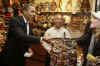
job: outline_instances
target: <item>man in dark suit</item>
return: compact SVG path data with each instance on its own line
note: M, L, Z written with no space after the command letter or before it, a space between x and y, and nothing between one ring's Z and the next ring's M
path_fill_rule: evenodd
M86 66L87 59L86 58L88 51L88 49L90 42L92 34L92 30L94 30L90 28L90 26L91 22L89 21L86 26L85 29L85 31L83 35L79 38L77 40L78 45L82 48L83 48L83 52L84 58L83 66ZM88 40L88 41L87 42L87 40Z
M33 44L40 44L40 38L33 36L32 35L32 29L30 24L29 24L32 20L34 13L35 8L34 7L32 4L25 4L23 7L23 16L17 17L12 18L9 23L8 32L6 44L8 45L8 50L6 60L6 64L8 64L10 66L24 66L24 53L29 50L26 48L30 48L32 45Z
M97 34L98 31L96 30L100 29L100 11L97 12L94 12L92 13L93 17L91 20L92 21L88 23L86 27L85 33L77 40L78 45L83 48L84 55L85 59L84 57L84 62L83 66L86 66L86 61L87 59L86 59L89 55L88 56L89 53L95 57L100 56L100 43L99 45L100 41L100 35L98 35L98 37L97 41L95 37L97 36L94 37L94 45L93 44L92 40L93 42L92 37L93 39L93 34ZM89 59L88 57L88 60L92 58L90 57ZM92 46L91 47L91 45L92 45Z

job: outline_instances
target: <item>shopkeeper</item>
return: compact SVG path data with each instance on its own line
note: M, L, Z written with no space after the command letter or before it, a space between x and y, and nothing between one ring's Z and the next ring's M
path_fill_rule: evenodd
M61 40L65 38L71 38L71 36L69 32L65 27L64 29L64 24L65 20L62 15L58 14L56 15L55 16L53 20L54 22L54 26L50 28L45 32L44 36L45 40L49 41L50 40L55 39L53 40L57 39L61 39ZM47 42L43 42L43 45L48 52L49 54L51 50L52 49L52 45L50 44L45 43ZM51 60L56 57L51 55L50 66L55 66L55 60ZM62 62L57 62L56 65L60 63ZM63 66L65 64L61 65ZM62 46L64 45L63 43ZM59 60L61 59L56 59ZM59 44L60 44L60 43L59 42ZM57 43L57 45L58 45L58 44ZM60 49L60 48L59 47L59 49Z

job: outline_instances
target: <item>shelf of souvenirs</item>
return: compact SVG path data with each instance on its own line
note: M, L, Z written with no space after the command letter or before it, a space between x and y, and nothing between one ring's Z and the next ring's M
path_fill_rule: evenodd
M7 30L8 27L6 26L0 26L0 31L5 30Z
M2 47L5 42L6 36L6 34L7 32L3 30L0 30L0 48L1 48L1 45ZM1 49L0 49L0 50L1 50Z
M8 26L6 24L5 20L2 18L0 18L0 31L1 31L5 30L3 31L7 30Z
M2 18L6 21L10 21L8 20L12 17L9 13L7 14L3 15L5 14L0 15L0 18Z
M5 38L0 32L0 53L2 51L2 47L5 43Z
M57 13L64 15L70 15L83 16L90 16L92 14L89 12L85 13L87 12L51 12L53 11L49 12L44 12L46 11L42 12L39 12L39 14L45 14L43 15L48 14L54 15L52 14L59 14Z

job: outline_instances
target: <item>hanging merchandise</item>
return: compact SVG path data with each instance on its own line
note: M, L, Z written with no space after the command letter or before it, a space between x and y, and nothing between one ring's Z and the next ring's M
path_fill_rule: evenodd
M50 8L51 12L55 12L57 7L57 5L55 1L54 1L50 3Z
M77 59L77 66L82 66L81 56L80 55Z
M81 8L81 12L86 12L84 13L90 12L90 5L89 0L83 0L82 4L80 5L82 5Z
M9 1L10 5L14 5L12 4L17 3L20 1L18 0L11 0Z

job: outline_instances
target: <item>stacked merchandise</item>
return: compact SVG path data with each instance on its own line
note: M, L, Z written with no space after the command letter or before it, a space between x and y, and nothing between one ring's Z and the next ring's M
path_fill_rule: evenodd
M1 48L5 42L6 36L6 32L7 28L4 23L4 21L1 17L0 19L0 53L2 50L2 48Z

